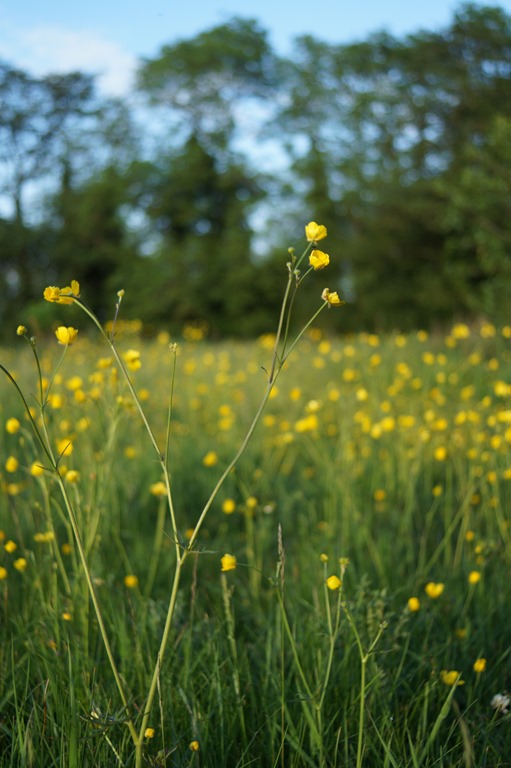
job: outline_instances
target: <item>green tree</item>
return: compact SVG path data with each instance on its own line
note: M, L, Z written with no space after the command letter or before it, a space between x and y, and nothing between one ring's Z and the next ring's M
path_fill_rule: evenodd
M0 66L0 174L1 181L0 193L10 210L9 217L0 222L0 240L2 247L3 280L5 289L0 300L0 316L13 313L16 305L26 305L40 290L40 285L36 283L49 262L47 230L33 214L34 200L29 199L29 188L47 181L51 177L65 141L79 121L89 117L93 98L93 78L77 73L37 79L1 61Z
M348 45L325 45L311 38L300 39L293 59L283 70L287 83L277 126L294 140L282 143L289 153L295 189L305 191L304 200L311 196L336 239L334 247L346 260L344 272L347 288L353 287L355 306L350 316L368 325L407 325L442 320L481 304L486 279L458 282L458 291L453 291L454 265L461 260L451 236L447 243L444 216L445 199L438 185L440 181L453 192L467 163L467 147L485 146L493 118L498 112L509 118L511 109L511 19L501 9L463 5L447 28L436 32L422 31L401 39L380 32L361 42ZM466 251L464 255L473 263L476 255ZM474 292L472 297L461 295L464 290Z
M465 145L460 156L458 176L439 183L439 191L442 197L443 211L442 223L446 250L449 255L449 272L452 288L457 297L457 303L471 314L483 313L502 323L509 323L509 306L511 298L511 118L498 115L493 118L488 135L479 143Z
M176 154L157 165L147 164L134 168L133 193L143 205L152 232L159 234L159 242L155 243L153 256L140 261L137 268L140 274L144 273L145 279L141 282L136 271L130 281L138 283L137 294L141 312L153 322L171 324L179 328L186 323L206 321L213 334L234 332L243 333L254 323L253 310L259 297L254 292L254 278L256 270L251 257L251 233L248 220L250 209L258 198L257 181L240 165L233 162L219 169L219 163L193 135ZM153 300L156 292L158 301Z
M86 291L91 308L100 317L106 319L112 315L117 290L121 289L124 276L131 271L138 254L135 243L130 239L122 209L126 199L126 181L115 167L108 167L81 185L74 187L69 165L63 162L61 188L52 201L54 229L53 233L51 273L56 284L67 283L72 279L77 279Z
M206 31L189 40L183 40L173 45L164 45L156 58L143 60L138 75L138 87L148 98L152 105L166 108L166 114L170 118L172 132L181 142L193 135L207 150L222 153L229 149L237 124L237 115L242 108L248 108L254 100L269 97L276 83L276 58L267 40L267 34L255 21L235 18L228 23Z
M277 61L264 32L255 21L235 19L228 23L171 46L164 46L156 58L142 63L139 73L139 88L170 122L168 156L158 156L148 173L149 195L144 210L162 238L158 273L165 286L165 313L179 323L206 320L213 333L244 333L258 325L266 300L256 278L259 271L253 258L250 216L262 196L261 175L251 169L235 150L236 141L242 133L240 114L253 113L256 104L274 93Z

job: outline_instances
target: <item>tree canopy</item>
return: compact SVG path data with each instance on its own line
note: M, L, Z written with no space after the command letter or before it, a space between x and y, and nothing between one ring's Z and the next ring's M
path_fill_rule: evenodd
M511 296L511 18L501 8L462 4L443 30L420 30L403 38L380 32L358 42L336 45L311 36L299 37L287 58L276 54L265 31L255 20L237 18L191 38L163 46L155 56L139 63L137 101L100 99L91 76L80 73L39 78L0 62L0 249L3 268L0 275L0 318L18 321L28 310L42 327L53 317L35 308L44 285L80 280L94 309L107 319L119 288L127 289L126 310L155 326L177 329L188 323L206 323L214 336L256 334L266 330L276 310L289 244L299 248L304 224L313 219L328 226L329 280L350 302L350 312L342 314L343 327L372 329L425 327L482 316L504 324ZM313 284L304 312L319 302L323 276Z

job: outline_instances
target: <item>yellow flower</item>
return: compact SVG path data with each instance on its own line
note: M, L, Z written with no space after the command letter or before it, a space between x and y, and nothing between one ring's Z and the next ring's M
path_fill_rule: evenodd
M211 467L215 466L218 462L218 454L214 451L209 451L204 455L202 462L205 467Z
M192 740L189 745L189 749L194 752L198 752L200 748L200 746L198 740Z
M137 576L131 574L124 576L124 585L129 589L135 589L138 585L138 580Z
M468 583L472 585L476 584L480 581L481 577L481 573L478 571L474 570L469 573L468 578Z
M327 287L322 291L321 297L324 301L328 303L329 306L342 306L345 302L340 299L337 292L331 292Z
M439 461L443 461L446 459L447 455L447 450L445 446L440 446L436 448L434 452L434 456L435 460Z
M309 262L312 267L316 270L320 270L325 268L330 262L329 255L325 253L320 250L313 250L309 257Z
M73 444L69 438L61 438L56 441L57 451L60 456L68 456L72 453L73 449Z
M227 553L221 558L221 571L224 572L230 571L236 569L237 565L237 561L235 556Z
M68 482L72 484L78 482L80 475L78 471L74 470L70 470L66 473L65 480Z
M473 665L473 669L476 673L480 673L486 670L486 659L484 658L477 658Z
M230 498L226 498L222 504L222 511L226 514L230 515L231 514L236 510L236 504L234 500Z
M408 609L412 612L416 612L420 610L420 602L418 598L416 597L409 597L407 605L408 605Z
M125 352L123 356L127 366L129 370L135 371L140 369L142 364L140 358L140 352L134 349L130 349Z
M62 613L62 619L65 621L71 621L72 619L72 614L69 612L66 611Z
M48 531L44 532L39 532L35 533L33 538L35 542L40 543L48 543L54 540L55 536L53 531Z
M0 566L0 581L6 579L8 575L8 572L6 568L2 566Z
M59 326L55 332L58 342L63 345L68 346L74 343L78 334L78 330L72 327Z
M16 559L13 564L14 568L20 572L21 572L25 571L28 564L26 559L22 557L21 557L17 559Z
M17 545L14 541L10 540L9 540L5 543L4 547L5 551L9 553L10 554L17 550Z
M428 596L432 599L437 599L443 593L444 589L444 584L442 583L428 582L425 586L425 591Z
M162 480L152 484L149 489L151 494L157 496L165 496L167 493L167 489L165 484Z
M16 418L13 417L8 419L5 426L6 430L9 434L16 434L19 430L21 426L20 421Z
M14 457L13 456L9 456L6 461L5 466L6 471L10 473L15 473L19 466L19 461Z
M46 301L51 302L65 304L70 304L74 302L74 298L79 296L80 287L78 281L74 280L71 282L71 286L67 286L61 289L55 286L50 286L45 289L43 295Z
M58 302L60 298L60 289L55 286L49 286L45 288L43 293L44 299L49 302Z
M38 477L44 474L44 470L42 466L37 462L33 462L30 468L30 474L35 477Z
M309 242L315 242L325 238L327 235L327 230L325 226L317 224L315 221L311 221L305 226L305 230L306 238Z
M443 670L440 672L440 676L443 683L450 686L457 686L465 684L460 678L461 676L461 672L454 670Z
M27 329L24 325L20 325L17 327L16 334L19 336L25 336L27 333Z
M321 553L320 556L320 561L324 563L327 563L328 561L328 555L325 553Z
M145 729L144 736L145 738L150 739L154 737L155 733L155 729L150 727L149 727Z
M333 591L339 590L342 585L341 579L336 575L332 575L327 578L326 582L327 588Z

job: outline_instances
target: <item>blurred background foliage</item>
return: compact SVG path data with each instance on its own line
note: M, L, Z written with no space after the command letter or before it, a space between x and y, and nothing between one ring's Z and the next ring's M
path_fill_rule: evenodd
M116 291L125 288L124 316L142 319L147 328L175 330L194 323L207 325L211 338L257 335L273 326L285 280L288 245L302 250L304 224L313 219L329 227L324 247L332 257L328 272L314 276L300 311L308 317L326 284L349 301L351 310L327 319L353 330L429 328L483 316L496 323L508 322L511 287L511 17L496 6L460 5L447 28L437 31L422 30L401 39L382 32L354 44L332 45L310 35L297 39L289 58L278 56L257 21L238 18L186 40L164 46L154 58L141 61L135 91L123 100L100 96L93 77L82 73L37 78L0 61L0 330L9 339L18 323L30 324L32 332L44 331L55 321L57 308L40 301L45 286L79 280L85 300L104 321L113 315Z

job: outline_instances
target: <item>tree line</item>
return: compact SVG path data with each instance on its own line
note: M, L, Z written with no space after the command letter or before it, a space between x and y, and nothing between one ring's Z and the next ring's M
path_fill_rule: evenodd
M126 289L124 312L151 327L178 330L185 324L206 323L213 337L258 334L272 326L281 296L288 246L303 247L303 225L311 219L327 225L331 267L317 275L297 313L316 307L325 284L348 299L349 310L334 320L346 329L433 328L460 318L468 320L484 316L498 323L508 322L511 285L511 18L500 7L461 5L446 28L398 37L382 32L350 44L331 44L309 35L296 39L290 56L278 56L258 21L240 18L161 48L157 55L140 62L135 91L124 99L102 98L92 76L79 72L38 78L0 61L0 327L4 333L29 320L40 330L52 324L55 308L40 301L42 287L80 281L88 304L105 320L112 315L117 290Z

